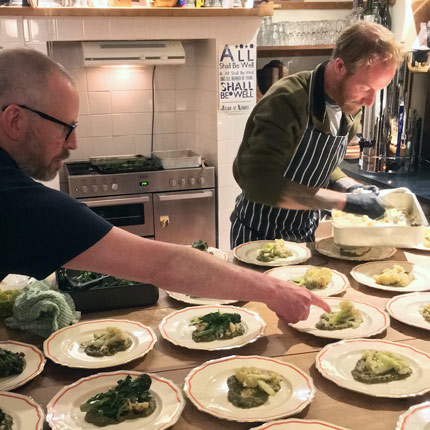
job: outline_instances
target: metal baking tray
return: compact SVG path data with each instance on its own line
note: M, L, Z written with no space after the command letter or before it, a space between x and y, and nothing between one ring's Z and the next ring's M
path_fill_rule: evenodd
M175 169L180 168L201 167L201 156L189 149L184 149L180 150L174 150L156 151L152 152L152 155L155 161L157 161L165 169Z
M379 246L382 247L391 246L399 248L405 248L417 246L421 243L424 236L424 229L428 223L425 215L415 195L408 188L397 188L399 189L382 190L379 195L383 199L385 204L389 207L406 210L412 221L412 225L408 226L399 226L395 225L387 226L382 225L370 226L343 226L337 225L333 220L333 231L334 241L338 246L361 247Z

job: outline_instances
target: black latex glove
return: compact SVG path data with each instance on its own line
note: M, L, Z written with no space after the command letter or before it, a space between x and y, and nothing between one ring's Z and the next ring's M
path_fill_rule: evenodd
M350 193L356 190L360 190L361 189L367 191L371 191L371 192L376 194L377 196L379 193L379 189L378 187L374 185L369 185L357 184L350 187L345 191L348 193Z
M373 193L357 194L348 193L346 197L346 204L343 211L361 215L368 215L369 217L374 219L383 216L385 212L385 208L382 202L382 200Z

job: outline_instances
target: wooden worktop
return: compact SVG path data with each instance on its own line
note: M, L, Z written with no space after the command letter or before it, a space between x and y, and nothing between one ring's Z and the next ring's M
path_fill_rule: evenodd
M114 369L105 369L104 371L124 369L156 373L171 380L182 388L185 376L195 367L206 361L233 354L242 355L258 355L276 358L290 363L301 369L312 377L316 388L315 398L307 408L296 416L297 418L322 420L352 430L383 430L394 429L399 416L411 406L429 400L430 394L414 398L396 399L375 398L338 387L332 382L322 377L315 367L315 357L320 349L332 341L296 331L283 322L263 304L254 302L236 304L236 305L258 312L267 324L265 336L250 344L232 351L193 351L173 345L162 338L158 330L158 326L162 319L174 311L188 306L167 296L164 291L160 291L160 299L155 305L148 308L120 309L116 310L83 314L81 320L89 320L113 317L138 321L153 328L159 338L153 350L144 357ZM14 391L31 397L45 409L48 402L61 388L82 378L99 372L98 370L72 369L61 366L48 360L43 372L30 382ZM348 275L351 286L347 288L343 297L364 301L384 309L387 301L396 294L388 291L377 290L358 284L349 274L351 269L360 262L331 259L315 252L314 244L308 244L313 256L306 264L329 267ZM221 420L198 410L188 399L185 408L179 420L171 429L176 430L200 430L204 429L247 430L259 423L241 423ZM391 319L390 328L373 338L404 343L430 353L430 330L419 329ZM8 339L31 343L42 349L43 339L29 333L7 329L0 321L0 339ZM398 250L391 260L407 260L430 268L430 252ZM48 430L49 426L45 423L44 429Z

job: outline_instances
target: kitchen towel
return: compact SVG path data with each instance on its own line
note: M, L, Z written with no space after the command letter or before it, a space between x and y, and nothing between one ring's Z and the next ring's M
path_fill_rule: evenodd
M31 285L25 287L15 301L13 309L13 316L5 319L5 324L9 327L15 329L27 330L43 337L46 338L53 332L59 329L79 321L80 317L80 313L75 310L74 302L70 296L51 289L49 282L46 280L33 282Z

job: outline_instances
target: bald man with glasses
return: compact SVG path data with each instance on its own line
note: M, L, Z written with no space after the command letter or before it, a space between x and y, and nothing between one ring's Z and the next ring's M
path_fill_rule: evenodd
M0 242L0 280L10 273L22 274L42 279L61 267L105 273L120 278L152 284L177 292L204 297L263 302L287 322L296 322L307 318L312 303L329 312L329 305L306 289L223 261L189 247L148 240L115 227L89 209L86 205L59 191L49 188L33 179L46 180L53 179L72 150L77 148L76 128L78 116L79 96L73 80L64 69L44 54L28 49L12 49L0 51Z

